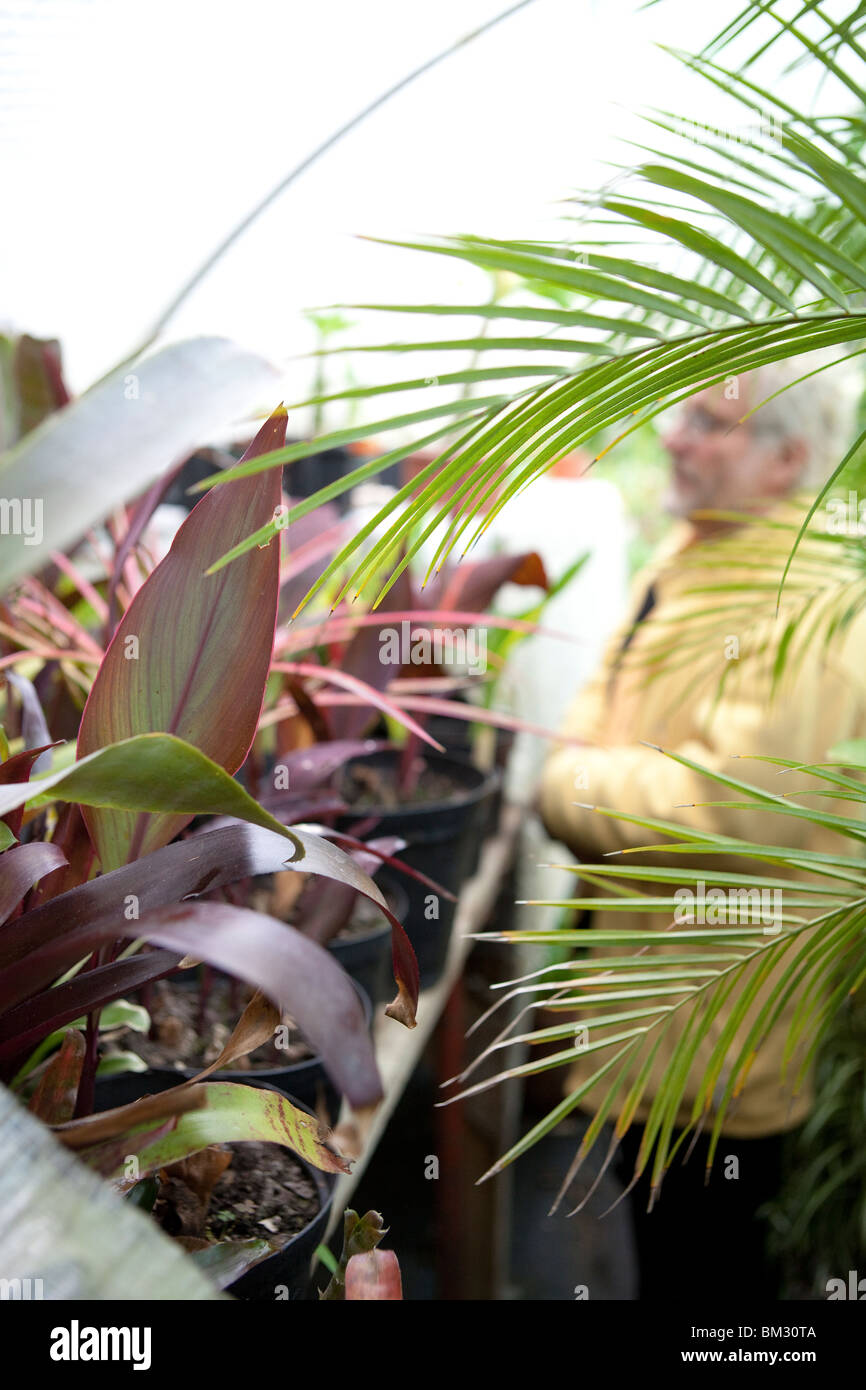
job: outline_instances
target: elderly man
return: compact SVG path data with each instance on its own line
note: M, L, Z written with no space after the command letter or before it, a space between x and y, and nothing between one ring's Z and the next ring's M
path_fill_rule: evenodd
M709 388L687 402L664 441L673 461L667 506L680 520L660 552L635 582L630 621L611 643L600 670L570 710L562 733L584 739L587 747L559 746L547 758L540 789L540 809L547 831L587 864L624 849L663 843L663 838L629 821L602 816L592 806L672 822L745 840L840 850L837 836L761 809L725 809L706 802L744 800L661 752L661 746L702 765L778 791L777 769L765 762L731 763L731 756L755 754L820 763L835 742L866 733L866 665L863 661L863 623L856 622L833 648L816 644L790 684L777 691L774 656L781 630L774 622L775 592L784 551L771 524L780 517L804 515L792 505L794 492L816 490L844 455L851 421L850 403L830 372L791 386L809 368L801 359ZM642 1300L704 1295L778 1297L777 1281L764 1253L764 1232L755 1214L780 1188L783 1134L802 1124L811 1107L811 1090L782 1084L782 1058L796 997L789 1002L755 1058L738 1100L728 1109L709 1187L704 1185L708 1127L684 1166L682 1145L652 1211L647 1213L648 1173L631 1190ZM688 1018L690 1007L682 1009L660 1039L640 1108L619 1152L625 1178L630 1178L650 1105ZM703 1071L740 992L735 989L695 1052L675 1125L687 1127ZM668 917L603 911L603 895L587 921L590 928L664 930ZM589 1079L607 1055L580 1055L568 1073L567 1094ZM722 862L649 853L641 863L707 867L707 881ZM592 1114L604 1101L611 1076L583 1096L580 1106ZM730 857L722 867L748 875L766 871L748 859ZM750 524L693 515L710 510L753 514ZM608 1116L615 1119L629 1089L626 1085ZM678 950L660 942L653 959ZM705 592L719 583L735 586L722 593ZM757 1009L776 976L758 994Z

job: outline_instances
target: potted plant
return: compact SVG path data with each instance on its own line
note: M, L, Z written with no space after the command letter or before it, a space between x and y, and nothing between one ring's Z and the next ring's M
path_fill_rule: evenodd
M19 748L0 738L0 1075L67 1146L123 1191L209 1151L214 1143L259 1143L292 1147L303 1162L333 1174L347 1166L302 1109L277 1092L208 1079L210 1067L189 1082L98 1115L92 1110L103 1028L117 1023L108 1006L141 986L173 974L190 954L232 973L256 990L217 1062L219 1066L244 1058L275 1032L282 1008L289 1008L321 1050L328 1072L356 1105L375 1103L382 1092L367 1032L367 1019L351 983L332 956L282 921L201 895L240 880L302 864L306 875L330 875L385 904L373 882L339 847L303 830L291 831L255 801L233 777L255 733L270 657L279 585L279 551L260 552L223 583L207 586L207 539L242 533L259 516L273 513L274 489L258 484L218 490L198 504L165 559L131 595L104 656L89 636L81 611L71 612L46 585L70 582L92 616L111 624L110 601L70 559L57 552L55 571L23 583L40 595L63 642L36 655L43 691L55 682L69 695L69 673L96 668L78 730L78 758L56 749L50 775L32 779L38 761L51 751L49 743ZM34 745L34 730L46 728L36 685L20 675L8 687L7 716L21 703L21 744ZM176 835L196 814L227 815L232 822L211 835L177 840ZM398 1008L408 1022L418 983L412 983L411 953L396 917L397 955L410 963ZM279 412L261 429L248 456L280 442L286 413ZM248 643L242 671L234 664L227 632L241 625ZM33 647L22 630L22 655L7 649L4 666L32 663ZM45 808L57 804L66 808L52 819Z

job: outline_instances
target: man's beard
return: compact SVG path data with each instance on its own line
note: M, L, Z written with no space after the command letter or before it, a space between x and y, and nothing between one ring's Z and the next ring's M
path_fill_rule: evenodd
M695 499L686 499L678 489L672 480L668 485L662 499L662 507L669 515L681 519L688 519L693 512L707 506L707 502L702 502Z

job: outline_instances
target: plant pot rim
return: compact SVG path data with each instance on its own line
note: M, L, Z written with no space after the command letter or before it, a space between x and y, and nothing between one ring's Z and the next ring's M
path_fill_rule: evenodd
M361 946L391 934L393 926L386 920L379 925L363 933L358 932L345 937L337 936L327 943L326 949L332 950L348 949L355 945Z
M404 803L388 807L373 805L351 806L339 817L343 823L362 820L368 817L404 817L434 815L457 807L470 806L482 800L496 790L502 779L501 770L496 768L486 771L477 767L470 759L451 752L440 753L435 749L425 748L419 755L429 762L440 765L449 764L472 776L476 786L455 787L450 798L433 801ZM338 788L340 779L356 764L383 762L387 764L395 762L402 754L399 748L387 748L349 758L334 778Z
M298 1076L309 1070L320 1068L324 1070L320 1053L283 1067L258 1068L254 1070L242 1071L230 1068L221 1069L212 1073L205 1079L205 1083L217 1081L272 1086L284 1095L289 1095L286 1087L279 1084L279 1079L289 1076ZM185 1066L179 1068L147 1065L147 1073L155 1076L176 1078L177 1085L193 1079L201 1069ZM368 1031L372 1028L374 1005L369 995L362 985L350 976L349 981L359 997L363 1010Z

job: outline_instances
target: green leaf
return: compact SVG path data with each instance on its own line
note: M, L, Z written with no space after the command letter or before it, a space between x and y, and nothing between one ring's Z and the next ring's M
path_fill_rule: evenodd
M767 299L789 313L796 313L794 302L745 259L728 248L724 243L686 222L619 199L606 199L603 206L676 241L718 266L724 267L736 278L758 290Z
M137 1073L144 1073L150 1070L148 1066L136 1052L122 1051L100 1058L97 1067L97 1075L101 1077L130 1072Z
M113 1028L122 1027L145 1034L149 1032L151 1021L147 1010L140 1005L124 999L118 999L101 1009L99 1024L100 1030L105 1031Z
M318 1122L278 1092L227 1082L205 1082L192 1089L202 1093L203 1105L179 1115L170 1131L136 1147L136 1137L148 1133L151 1123L135 1126L133 1120L123 1137L138 1160L138 1178L144 1178L213 1144L243 1141L274 1142L291 1149L316 1167L327 1172L344 1173L349 1171L348 1164L320 1134ZM115 1141L80 1150L81 1158L113 1182L128 1186L123 1159L116 1161L110 1151ZM129 1113L135 1108L123 1107Z
M290 841L294 849L293 862L305 857L301 841L248 795L236 781L198 749L170 734L143 734L104 748L76 762L71 768L28 782L0 786L0 816L50 792L51 799L119 810L183 814L228 814L278 833Z
M830 244L821 240L793 218L782 216L728 190L662 166L648 165L642 168L641 174L653 183L688 194L722 212L737 226L743 227L756 241L765 246L806 280L815 286L821 294L844 309L848 308L846 297L817 268L816 261L838 270L855 284L866 288L866 275L850 258L839 255Z
M340 430L328 436L328 447L336 448L378 435L384 431L413 425L431 419L462 414L470 414L500 406L508 401L507 395L483 398L476 397L438 405L391 418ZM319 453L323 447L321 438L279 448L262 457L247 461L213 475L192 487L191 492L205 491L210 486L223 486L239 478L243 478ZM293 519L301 513L299 509L293 509ZM409 446L409 451L416 446Z
M436 316L457 316L524 321L547 322L564 327L587 327L625 336L656 339L662 336L661 331L647 324L630 322L610 316L604 316L571 309L552 309L544 305L534 306L507 306L499 304L461 305L401 304L397 305L375 304L360 304L348 306L355 309Z
M456 257L490 270L506 270L524 279L533 277L552 285L560 285L574 292L584 293L600 300L621 301L703 327L707 326L702 318L679 301L652 294L621 278L583 269L563 262L552 263L547 257L526 254L518 250L505 249L493 242L468 237L424 243L383 240L383 244L419 251ZM635 279L639 278L642 267L635 263Z
M282 1248L284 1240L271 1241L259 1238L251 1238L243 1240L214 1242L206 1249L191 1251L187 1257L195 1262L217 1288L226 1289L237 1280L249 1269Z

